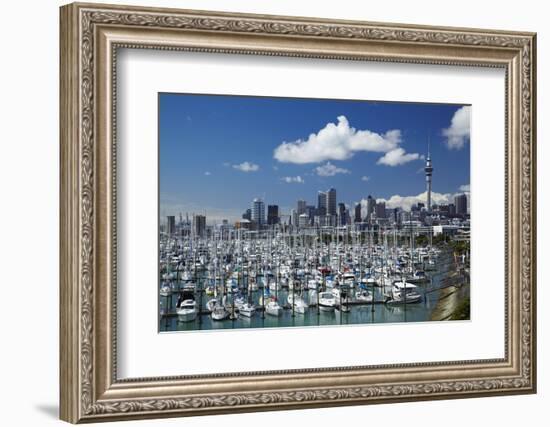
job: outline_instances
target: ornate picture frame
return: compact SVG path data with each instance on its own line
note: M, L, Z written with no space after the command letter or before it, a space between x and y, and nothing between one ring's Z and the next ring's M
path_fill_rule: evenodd
M528 33L254 15L76 3L61 7L61 51L60 110L61 159L60 252L60 418L71 423L303 408L526 393L536 392L536 180L536 34ZM347 366L283 371L249 372L121 380L117 378L116 291L116 81L115 68L118 48L172 50L365 61L493 67L505 69L506 145L505 280L505 357L500 359L371 366Z

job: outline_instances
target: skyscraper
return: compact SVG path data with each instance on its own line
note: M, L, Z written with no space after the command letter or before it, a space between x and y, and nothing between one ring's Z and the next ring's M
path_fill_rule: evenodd
M268 205L267 216L267 224L270 225L275 225L279 223L279 209L278 205Z
M167 216L167 228L166 230L167 234L171 236L171 235L175 234L175 216Z
M376 204L376 208L375 210L377 219L378 218L386 218L386 206L385 202L379 202Z
M330 215L337 215L337 208L336 191L333 187L326 192L327 204L327 213Z
M338 203L338 213L339 221L338 225L343 225L347 224L347 211L346 207L344 203Z
M201 237L205 237L206 227L206 216L204 215L194 215L193 218L193 229L195 236Z
M431 158L430 153L428 148L428 154L426 158L426 164L424 170L425 170L426 180L427 201L427 205L426 207L428 212L430 212L432 208L431 202L432 180L432 174L433 170Z
M375 211L376 201L370 194L367 198L367 210L366 221L369 222L371 218L373 212Z
M255 222L259 228L265 224L265 206L264 201L256 197L251 204L251 220Z
M361 223L362 221L361 203L357 203L355 207L354 218L354 222L357 223Z
M317 215L326 215L327 213L327 196L326 192L318 191L318 206L317 204L318 211Z
M307 205L305 200L298 200L297 203L297 211L298 215L305 213L306 209L306 205Z
M468 211L468 203L466 194L461 194L454 197L455 204L454 202L456 214L461 215L466 215Z

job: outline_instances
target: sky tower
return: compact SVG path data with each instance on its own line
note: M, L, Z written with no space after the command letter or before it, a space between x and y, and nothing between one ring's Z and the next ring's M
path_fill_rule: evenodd
M430 153L430 145L428 141L428 153L426 159L426 164L424 169L425 171L426 179L427 201L427 211L431 213L431 202L432 180L432 174L433 170L431 158Z

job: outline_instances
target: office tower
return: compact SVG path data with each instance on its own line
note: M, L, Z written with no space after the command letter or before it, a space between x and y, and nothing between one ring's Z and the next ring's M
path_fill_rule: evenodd
M304 200L298 200L297 203L297 211L298 215L305 213L306 209L306 201Z
M279 223L279 209L278 205L268 205L267 218L267 224L270 225L275 225Z
M354 215L354 222L356 223L360 223L362 222L362 218L361 203L357 203L355 206Z
M265 206L264 201L258 198L255 198L252 203L251 208L251 220L255 222L260 229L265 223Z
M318 191L318 196L317 215L321 216L327 214L327 196L326 192Z
M385 202L377 202L375 210L377 219L378 218L386 218L386 206Z
M327 213L330 215L337 215L337 208L336 191L333 187L326 192L327 203L326 201L327 207Z
M367 198L367 210L366 221L369 222L371 218L373 212L375 212L376 201L370 194Z
M167 216L167 228L166 230L168 235L170 236L174 234L175 234L175 216Z
M194 215L193 218L193 229L195 236L199 237L203 237L205 236L206 228L206 216L204 215Z
M250 209L246 209L242 216L242 219L245 219L251 221L252 217L252 210Z
M468 208L467 203L467 198L466 194L461 194L454 197L455 204L454 202L456 214L461 215L466 215L467 213Z

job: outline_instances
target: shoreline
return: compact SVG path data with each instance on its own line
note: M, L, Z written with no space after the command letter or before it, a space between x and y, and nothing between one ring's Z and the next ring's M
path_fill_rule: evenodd
M440 290L437 304L432 313L430 319L432 321L445 321L450 320L456 312L466 301L466 300L470 295L470 288L469 275L462 277L458 271L455 272L447 278L449 285ZM470 315L468 313L468 320L470 319Z

